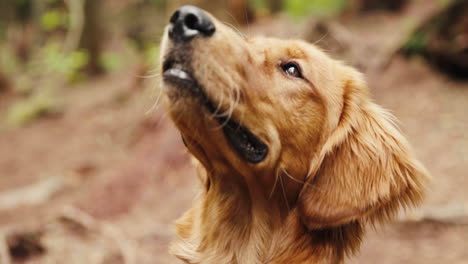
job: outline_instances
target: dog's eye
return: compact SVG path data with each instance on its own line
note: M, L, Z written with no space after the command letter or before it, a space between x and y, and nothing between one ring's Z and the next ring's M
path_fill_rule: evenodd
M281 69L289 76L297 78L303 78L300 68L296 63L292 62L287 62L289 63L285 63L281 64Z

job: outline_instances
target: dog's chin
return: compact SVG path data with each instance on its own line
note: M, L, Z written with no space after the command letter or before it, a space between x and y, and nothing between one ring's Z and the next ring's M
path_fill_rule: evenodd
M216 114L220 112L216 107L214 103L206 93L201 85L193 75L191 70L186 62L180 62L171 59L167 59L163 64L163 83L167 87L166 92L170 100L171 105L181 101L188 103L184 107L184 111L193 111L195 107L200 108L207 113L199 113L200 115L207 114L213 116L219 124L223 126L223 131L226 138L229 143L239 156L251 163L258 163L264 160L268 153L268 146L258 137L245 127L234 121L235 117L227 118ZM191 113L189 116L197 113Z

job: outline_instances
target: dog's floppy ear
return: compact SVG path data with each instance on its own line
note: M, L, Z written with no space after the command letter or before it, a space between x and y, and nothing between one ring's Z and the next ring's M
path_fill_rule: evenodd
M405 207L414 205L421 201L428 176L423 166L413 158L407 142L396 127L390 114L370 101L362 81L354 79L344 82L344 101L337 127L330 134L324 144L315 167L305 184L299 196L298 205L298 210L305 225L312 229L339 226L360 219L366 218L370 221L387 219L395 214L400 207Z

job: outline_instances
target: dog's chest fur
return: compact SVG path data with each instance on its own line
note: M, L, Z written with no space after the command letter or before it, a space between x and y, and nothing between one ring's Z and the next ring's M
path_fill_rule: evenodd
M204 195L196 204L177 221L177 229L178 239L171 244L170 252L188 263L212 264L217 263L235 264L250 263L255 264L266 263L270 264L311 263L323 264L340 263L344 256L344 250L334 245L330 239L322 234L309 231L302 225L295 210L291 211L281 222L277 221L281 217L257 203L253 203L241 190L231 189L227 194L225 190L214 191L217 186L211 186L211 190Z

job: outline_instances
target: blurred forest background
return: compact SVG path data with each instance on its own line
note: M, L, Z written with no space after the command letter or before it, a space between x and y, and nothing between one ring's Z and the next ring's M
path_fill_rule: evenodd
M249 36L263 35L285 38L302 38L321 47L334 57L343 60L365 72L374 99L395 114L419 157L428 168L434 179L426 201L421 208L402 215L395 223L369 231L360 253L348 263L385 263L468 264L468 66L468 0L460 0L143 0L1 0L0 7L0 263L71 263L109 264L180 263L167 253L167 245L173 235L171 223L189 207L196 192L198 180L178 134L160 105L158 61L159 42L168 17L181 4L199 5Z

